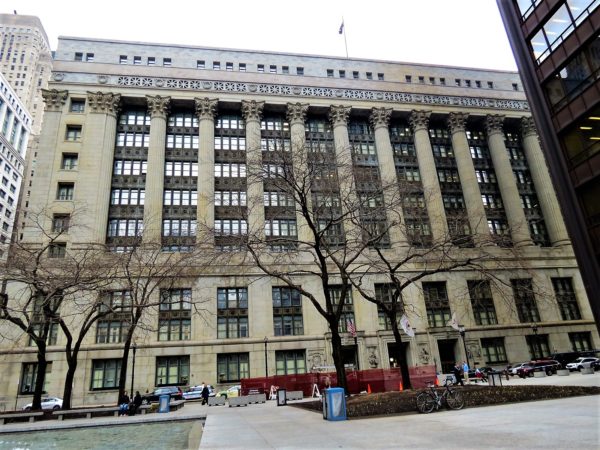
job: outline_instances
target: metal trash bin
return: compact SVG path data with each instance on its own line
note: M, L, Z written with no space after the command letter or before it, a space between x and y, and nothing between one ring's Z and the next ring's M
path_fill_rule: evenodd
M330 388L324 390L323 401L323 418L330 421L336 421L347 420L346 407L345 390L342 388Z
M488 385L491 386L502 386L502 372L498 371L491 371L487 373L488 381Z
M277 406L285 406L287 403L286 393L286 389L280 389L276 391L278 392L277 393L276 397L277 401Z
M169 413L170 411L170 395L160 395L159 398L159 402L158 413Z

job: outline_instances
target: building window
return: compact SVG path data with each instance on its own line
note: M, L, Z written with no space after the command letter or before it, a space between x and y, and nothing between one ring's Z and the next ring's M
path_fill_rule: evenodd
M68 153L63 153L62 155L61 168L63 170L75 170L77 167L78 158L78 154Z
M419 83L424 84L425 82L425 77L423 76L419 76L418 79Z
M197 221L194 219L163 219L162 235L166 237L183 237L196 236L197 228Z
M205 69L205 61L203 60L197 60L197 69Z
M171 58L163 58L163 66L168 67L170 67L172 65L172 61Z
M21 395L33 394L35 387L37 375L37 363L23 363L22 367L20 384L20 388L19 390ZM45 377L44 380L44 384L42 392L47 394L47 388L49 381L49 377L52 371L52 362L49 361L47 364Z
M366 72L366 76L367 80L371 80L373 79L373 75L372 72Z
M518 91L519 89L518 83L512 83L512 87L514 91Z
M170 289L161 291L161 300L159 310L159 326L158 341L170 341L187 340L191 339L191 309L192 293L191 289Z
M188 355L183 356L156 357L156 373L155 386L181 385L187 385L190 380L190 359Z
M339 78L345 78L346 76L345 70L339 70Z
M375 297L377 301L385 303L388 308L392 310L393 296L396 291L394 284L375 284ZM380 305L377 305L378 311L379 330L392 330L392 325L388 316ZM396 320L397 324L400 324L400 320L404 312L402 296L401 293L396 301Z
M247 199L247 195L245 191L215 191L215 206L246 206Z
M574 333L569 333L569 337L573 351L586 351L591 350L594 348L592 344L591 336L591 332L572 332Z
M117 389L119 386L119 379L121 367L121 359L103 359L101 360L93 360L92 365L91 390Z
M334 70L332 69L327 69L327 77L332 78L334 77Z
M74 56L74 60L77 61L83 61L83 53L80 52L76 52Z
M70 108L70 112L77 113L83 113L85 109L85 100L77 99L71 99Z
M147 65L150 66L154 66L156 63L155 57L148 57L147 61Z
M271 192L267 191L264 194L264 206L283 207L293 207L295 204L293 196L284 192L276 191ZM244 193L245 197L245 191Z
M73 200L74 190L74 183L58 183L57 196L57 200L59 200L68 201Z
M246 177L246 164L230 163L215 163L214 177L233 178L241 178Z
M46 339L46 345L49 346L56 345L57 343L59 324L56 322L50 322L48 332ZM35 335L40 336L43 331L42 328L45 325L42 323L35 323L31 325ZM36 345L34 340L30 334L29 339L29 346L33 346Z
M233 338L248 337L248 295L247 288L217 288L217 338L222 339Z
M289 74L289 66L282 66L282 74Z
M63 233L68 231L69 227L70 215L68 214L54 214L52 221L52 231L56 233Z
M194 162L168 161L165 164L165 176L188 177L198 177L198 163ZM142 173L146 174L146 164L145 160L141 166L141 169L139 165L135 168L139 172L134 174L140 175L140 168Z
M128 57L125 55L120 55L119 60L119 64L127 64L128 62Z
M350 287L348 287L346 293L338 327L339 333L344 333L348 332L348 323L350 322L356 326L352 293ZM331 300L335 308L341 302L342 286L329 286L328 290L330 294Z
M141 175L146 174L147 170L147 161L120 160L115 160L113 167L113 175ZM169 167L169 164L176 164L174 163L166 162L164 166Z
M233 63L231 62L226 62L226 71L233 71Z
M269 72L273 74L276 74L277 72L277 66L275 65L270 65L269 68Z
M471 80L465 80L465 86L470 88L471 86Z
M303 335L303 320L301 295L297 290L286 287L272 287L274 333L275 336L280 336Z
M461 80L459 79L455 79L455 86L460 87L461 85Z
M446 81L445 78L442 77L438 80L440 81L440 85L444 86L446 85Z
M526 336L527 345L529 349L530 355L532 360L541 359L545 357L550 354L550 349L548 341L548 335L541 335L535 334Z
M524 323L535 322L539 322L540 318L533 291L532 280L530 279L512 279L511 282L518 315L520 322Z
M302 67L297 67L296 69L297 75L302 76L304 75L304 68Z
M305 350L290 350L286 351L276 351L276 375L289 375L306 374L306 365Z
M217 354L217 366L218 382L220 383L237 382L244 378L249 378L249 353L230 353L228 354Z
M272 236L276 237L281 236L287 237L288 236L296 236L297 234L296 219L265 219L265 236Z
M498 323L489 281L468 281L468 287L476 325L493 325Z
M244 219L215 219L215 225L214 230L215 234L220 236L235 235L247 235L247 221Z
M54 243L49 246L49 258L64 258L66 255L66 243Z
M504 338L486 338L481 340L481 344L483 355L485 359L486 364L503 364L508 362L507 360L505 347L504 344Z
M379 81L384 81L384 74L382 73L378 73L377 76Z
M257 71L260 73L264 73L264 65L262 64L258 64L257 67Z
M67 125L66 129L65 140L70 141L79 141L81 138L82 126L80 125Z
M433 85L435 84L435 78L433 77L429 77L429 83Z
M125 188L123 189L112 189L111 194L111 198L110 205L144 205L145 197L145 190L136 188L130 189Z
M445 327L450 319L451 313L445 282L423 282L422 284L426 307L429 327L433 328L438 327Z
M100 320L97 325L96 332L96 344L117 343L123 342L123 339L127 332L129 327L128 321L123 320Z
M215 150L233 150L246 151L246 141L245 137L233 136L217 136L214 138Z
M169 189L164 191L163 202L164 206L197 206L197 191L193 190L171 190Z
M489 89L493 89L494 87L494 83L490 81L489 82L488 80L487 85Z
M141 236L143 231L143 219L109 219L108 232L107 230L108 237L130 237Z
M133 59L133 64L136 65L141 65L142 61L142 60L141 56L134 56Z
M239 71L242 72L246 72L246 64L244 63L239 63Z
M572 278L552 278L552 282L554 291L561 314L563 320L577 320L581 319L581 314L572 284Z

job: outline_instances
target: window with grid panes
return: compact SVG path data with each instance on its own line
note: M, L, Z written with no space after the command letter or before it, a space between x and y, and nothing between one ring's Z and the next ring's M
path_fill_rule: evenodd
M53 322L49 324L48 332L46 339L46 345L51 346L57 344L58 332L60 326L58 322ZM40 323L32 323L31 327L34 334L41 337L43 330L44 324ZM29 334L29 346L35 346L35 340Z
M486 364L504 364L508 362L504 343L504 338L500 337L501 338L487 338L481 339L481 345L483 356L485 360Z
M265 219L265 236L282 237L290 237L297 236L297 228L295 219Z
M143 219L110 219L109 221L107 233L108 237L130 237L141 236L143 231Z
M125 188L121 189L111 189L111 205L144 205L145 197L145 190L136 188Z
M121 359L101 359L101 360L92 360L91 390L117 389L119 385L119 379L121 367Z
M348 332L348 321L356 325L351 287L346 288L345 297L342 301L343 286L329 286L328 288L331 299L335 309L343 300L342 311L338 327L339 333L344 333Z
M512 279L511 283L515 300L519 321L523 323L534 322L539 322L540 318L534 295L532 281L531 279Z
M247 235L247 221L244 219L215 219L215 229L214 231L216 235Z
M344 233L342 224L332 220L319 219L317 223L318 231L319 235L325 244L332 247L343 245L345 241Z
M394 307L394 295L396 295L396 289L394 285L389 283L384 284L375 284L375 296L376 300L383 303L388 310L396 310L396 322L400 325L400 320L404 312L403 302L401 294L399 294ZM392 325L390 319L380 304L377 305L378 313L379 330L392 330Z
M173 176L194 177L198 176L198 162L169 161L168 161L165 164L165 176ZM143 173L145 173L145 163L144 161Z
M278 191L264 191L264 206L283 207L292 207L295 205L294 198L290 195L284 192Z
M191 320L192 290L188 288L161 290L161 297L159 311L159 322L158 341L170 341L187 340L191 339Z
M291 143L290 139L284 138L285 139L271 138L261 138L261 150L264 151L279 151L279 152L283 151L287 152L291 150Z
M526 336L526 340L530 355L532 360L541 359L545 357L550 354L550 348L548 339L548 335L542 334L535 334Z
M406 218L405 221L406 234L410 244L419 247L425 247L431 244L431 231L430 226L427 219L424 217L422 218Z
M196 236L197 228L197 223L196 219L163 219L162 236L169 237L185 237Z
M552 278L553 287L556 298L561 314L562 320L577 320L581 319L581 315L571 278Z
M247 202L247 195L245 191L224 191L220 190L215 192L215 206L246 206Z
M144 131L121 131L117 133L116 146L119 147L127 147L148 148L149 142L150 134Z
M70 216L69 214L54 214L52 222L52 231L58 233L62 233L67 232L69 228Z
M247 288L217 288L217 339L227 339L248 337L248 292Z
M57 242L50 244L49 248L48 249L48 257L51 258L65 258L66 254L66 243L55 243Z
M433 328L438 327L445 327L451 318L451 312L445 282L423 282L422 285L425 302L427 313L429 327Z
M592 345L591 334L590 332L574 332L569 334L569 338L571 345L573 351L584 351L591 350L595 347Z
M197 206L197 190L189 190L165 189L163 197L163 205L168 206L174 205L175 206Z
M249 353L228 353L226 354L217 354L217 368L218 382L221 383L237 382L244 378L249 378L250 373L249 368Z
M275 351L276 367L276 375L291 375L306 374L306 363L305 350L287 350L283 351Z
M156 371L155 386L184 385L189 384L190 378L190 359L188 355L183 356L178 356L156 357Z
M274 336L280 336L303 335L303 326L302 299L299 291L288 287L272 287Z
M471 280L468 283L468 288L474 316L477 325L493 325L498 323L490 285L489 281Z
M97 324L96 333L96 343L100 344L109 343L118 343L122 342L128 330L131 318L131 308L132 304L130 291L126 290L120 290L118 291L107 291L101 293L101 301L100 312L104 314Z
M147 161L123 160L115 160L113 166L113 175L141 175L146 174L147 170Z
M23 395L33 394L35 387L37 375L37 363L23 363L21 373L19 389L19 393ZM50 376L52 372L52 362L48 360L47 364L43 387L42 392L47 394L47 388L50 381Z
M127 111L121 114L119 118L119 125L150 125L150 115L145 111L139 110L134 110L130 111Z
M214 138L215 150L233 150L246 151L246 141L245 137L233 136L217 136Z
M80 125L67 125L66 129L65 140L70 141L77 141L81 140L82 126ZM14 131L14 126L13 129Z
M215 167L214 174L215 177L232 178L242 178L246 177L246 164L234 163L215 163Z

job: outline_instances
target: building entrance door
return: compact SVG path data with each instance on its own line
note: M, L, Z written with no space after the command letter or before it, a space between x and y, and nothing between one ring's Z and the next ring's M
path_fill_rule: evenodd
M352 345L342 346L342 359L345 366L351 366L355 371L357 368L357 359L356 346Z
M437 341L440 358L442 373L451 373L454 366L455 362L457 362L455 352L455 348L457 341L455 338L450 340L439 340Z
M388 348L388 352L389 358L390 368L400 368L400 363L397 356L398 352L399 345L394 342L387 344ZM409 361L408 356L408 342L401 342L402 349L406 364L411 367L413 361Z

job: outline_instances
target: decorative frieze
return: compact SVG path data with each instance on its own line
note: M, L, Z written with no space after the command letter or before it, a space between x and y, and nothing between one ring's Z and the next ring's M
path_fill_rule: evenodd
M68 97L68 91L64 90L59 91L55 89L50 90L42 89L42 93L43 101L45 102L47 111L53 111L57 112L61 110L65 103Z
M196 114L200 120L205 119L209 119L214 120L217 108L218 103L218 99L202 98L195 98Z
M87 99L90 110L93 113L103 113L115 116L117 115L120 108L120 103L121 95L119 94L96 92L88 92Z
M466 128L467 118L468 120L468 114L462 113L450 113L447 122L451 133L460 132L465 132Z
M521 130L523 138L524 138L531 135L537 135L536 125L532 116L527 116L529 117L522 117L521 120Z
M427 130L428 128L429 118L431 114L431 111L413 110L410 116L409 121L414 133L418 130L423 129Z
M331 106L329 113L329 118L333 127L337 126L342 125L346 126L351 111L351 107L347 107L342 105L338 106Z
M299 103L287 103L287 118L290 124L292 124L296 122L304 124L309 105L297 102Z
M492 135L497 133L504 134L503 127L505 116L501 115L486 115L486 129L488 137Z
M171 97L151 96L146 96L148 104L148 109L150 113L151 117L160 117L166 119L168 115L170 108L170 103Z
M390 118L392 113L392 108L373 108L370 118L371 123L374 129L382 127L387 128L389 125Z
M262 112L264 107L265 101L258 101L252 100L250 101L242 100L242 113L246 122L251 121L260 121L262 117Z

